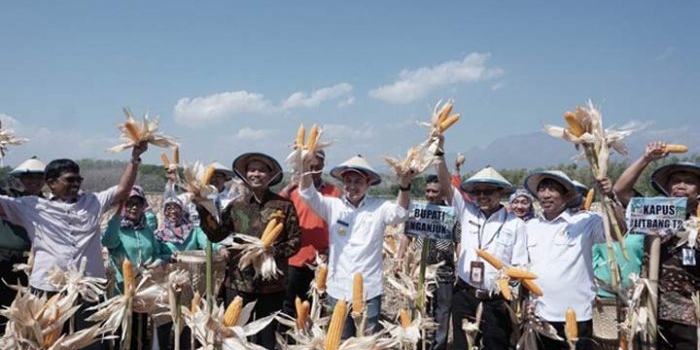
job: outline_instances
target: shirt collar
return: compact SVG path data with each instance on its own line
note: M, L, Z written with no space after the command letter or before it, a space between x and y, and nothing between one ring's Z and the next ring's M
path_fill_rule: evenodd
M539 214L540 221L545 222L555 222L561 219L562 220L568 223L572 223L572 213L567 209L565 209L565 210L552 220L551 221L547 220L543 213Z
M62 201L52 193L49 193L48 198L49 202L50 201L62 202L71 204L76 203L83 194L84 192L83 190L79 190L79 191L74 201L68 202Z
M349 201L345 195L342 198L343 202L348 206L352 207L353 208L361 208L365 203L368 197L368 196L366 193L365 195L358 205L356 207Z
M263 203L267 202L270 198L272 193L268 190L263 193L262 198L261 197L259 202L258 200L259 199L255 196L253 191L248 191L245 198L247 203Z

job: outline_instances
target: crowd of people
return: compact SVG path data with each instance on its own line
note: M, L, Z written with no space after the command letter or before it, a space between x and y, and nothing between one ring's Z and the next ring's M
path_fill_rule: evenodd
M82 192L80 166L70 159L56 159L45 165L35 157L19 165L10 173L22 186L0 194L0 273L7 284L28 283L34 293L56 294L47 277L53 267L65 269L87 258L87 276L105 277L102 249L108 249L109 264L116 267L114 294L122 293L121 263L127 258L139 267L152 269L169 263L179 252L205 249L208 243L227 261L226 276L219 296L227 305L238 296L246 303L256 301L254 312L256 319L281 311L294 317L296 297L307 300L317 262L328 263L326 298L329 310L340 300L352 300L353 275L362 273L367 321L364 331L369 334L379 331L384 289L384 244L386 227L407 221L412 200L452 208L456 220L452 239L434 239L403 236L399 258L410 244L415 250L430 244L427 264L440 264L428 309L438 326L428 342L431 349L446 349L451 328L453 349L467 349L469 340L463 326L464 320L473 321L482 308L477 343L483 349L515 349L517 324L512 321L510 304L497 292L496 281L503 273L476 253L478 249L489 253L508 266L519 267L535 273L543 295L524 295L537 319L552 325L560 339L541 337L536 346L541 349L569 349L564 328L566 309L574 309L578 328L577 349L593 349L594 300L614 297L616 292L599 286L595 279L610 280L602 215L582 207L583 188L562 171L543 170L529 173L520 189L488 165L462 182L458 174L464 158L455 160L455 171L450 174L445 157L444 137L438 136L435 174L426 176L425 198L410 198L411 185L418 173L408 171L399 175L399 190L395 202L372 197L368 190L381 182L381 176L362 156L355 156L329 170L329 175L340 183L340 188L323 180L326 154L318 150L306 158L302 174L289 181L278 194L271 189L283 181L283 169L277 160L263 153L252 152L239 155L229 168L217 163L211 183L218 191L212 198L219 216L177 191L177 169L169 169L160 223L142 188L134 184L141 155L148 148L146 143L137 144L118 184L99 193ZM687 241L698 237L687 233L662 238L659 282L659 349L695 349L697 345L696 320L691 295L700 289L700 270L695 263L699 244ZM271 216L283 219L283 230L268 249L281 273L270 279L263 279L252 266L240 266L238 253L230 249L233 233L261 237ZM663 143L654 142L614 183L608 178L595 179L598 192L611 199L619 226L626 226L622 213L632 198L642 195L633 189L644 168L667 155ZM652 177L652 184L661 196L687 198L687 217L696 212L700 185L700 165L679 162L659 168ZM624 240L631 259L618 259L624 286L633 274L643 274L649 261L649 236L629 233ZM154 335L148 335L148 315L134 312L132 324L139 325L141 337L131 337L132 348L151 348L144 345L156 338L160 348L171 348L173 324L162 324ZM285 329L273 321L250 340L270 350L276 347L275 333ZM85 328L94 302L82 301L75 328ZM11 268L25 262L29 250L35 256L30 277ZM4 307L12 303L15 291L2 283L0 287L0 302ZM356 335L355 323L348 315L342 331L343 339ZM106 227L100 227L101 218L110 208L117 208ZM227 187L232 180L241 181L244 191ZM90 348L101 349L106 344L96 343ZM180 341L185 349L190 341Z

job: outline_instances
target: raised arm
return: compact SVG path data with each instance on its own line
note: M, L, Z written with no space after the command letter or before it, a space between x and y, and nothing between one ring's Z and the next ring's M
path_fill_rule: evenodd
M451 176L448 169L445 159L444 152L444 135L436 135L439 139L438 148L439 151L436 154L437 158L436 163L436 168L438 179L440 185L443 190L444 197L447 203L451 206L453 199L453 193L451 181Z
M648 165L655 160L662 158L669 154L665 150L666 143L662 142L650 142L647 146L643 155L629 166L620 176L613 186L613 190L623 206L627 206L631 198L635 196L634 186L641 174Z
M130 161L127 165L119 181L117 191L115 198L115 203L119 203L126 200L135 182L139 164L142 162L140 156L148 149L148 142L143 141L133 147Z

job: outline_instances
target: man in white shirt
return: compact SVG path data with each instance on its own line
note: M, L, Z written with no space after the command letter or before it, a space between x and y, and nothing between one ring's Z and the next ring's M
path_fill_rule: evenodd
M135 181L141 154L147 150L147 142L142 142L133 148L131 160L127 165L120 179L119 184L99 193L87 193L80 190L82 179L78 164L69 159L59 159L51 161L46 167L45 174L46 184L51 191L49 198L30 196L15 198L0 195L0 216L26 229L35 251L33 270L29 281L33 291L55 293L57 289L47 281L49 273L55 266L65 271L71 266L78 266L82 258L87 258L86 276L105 278L105 272L101 251L100 216L115 204L126 199ZM82 303L81 309L76 316L76 330L85 329L88 325L82 312L89 303ZM99 343L94 346L99 349Z
M566 174L560 171L540 171L530 174L525 180L524 187L538 199L542 213L526 223L527 245L530 261L530 271L538 276L536 282L542 289L544 295L533 299L536 314L539 318L552 324L560 336L565 339L564 329L566 309L571 308L576 312L579 339L576 345L576 349L591 349L592 323L592 307L597 289L594 280L592 257L593 244L605 242L605 238L602 218L598 213L587 211L573 211L568 208L577 195L575 184ZM544 349L569 349L568 343L541 337L540 347ZM611 188L610 182L605 179L598 181L603 193L608 193Z
M344 192L341 198L326 197L321 195L313 185L308 162L305 162L305 175L301 178L299 194L312 210L327 222L329 231L329 247L327 287L331 308L339 300L352 300L353 279L354 273L362 273L367 320L365 332L370 334L379 330L379 318L381 307L381 296L383 292L383 262L382 251L385 227L403 222L408 218L409 193L411 180L414 174L404 174L400 179L400 189L396 203L370 197L367 193L369 187L381 183L380 175L358 154L330 171L331 175L342 182ZM343 329L343 339L354 336L356 332L352 319L348 316Z
M527 264L527 258L523 221L508 211L499 201L513 190L513 186L493 168L486 167L462 183L461 187L475 202L469 202L464 200L458 188L450 185L450 175L444 160L444 152L435 153L439 158L437 169L440 185L451 190L446 191L446 201L452 205L461 225L461 237L456 237L458 260L456 272L458 277L453 296L452 305L454 344L454 349L464 349L468 347L466 336L462 327L464 318L473 323L478 305L483 303L483 309L479 334L476 340L485 349L509 349L513 347L510 337L514 328L505 301L496 290L495 283L500 272L475 254L477 249L484 249L509 266Z

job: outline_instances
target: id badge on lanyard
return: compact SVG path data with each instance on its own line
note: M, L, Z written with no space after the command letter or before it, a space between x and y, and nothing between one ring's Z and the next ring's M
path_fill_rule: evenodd
M472 282L472 284L480 285L483 283L484 279L484 263L480 261L471 261L470 264L470 282Z

